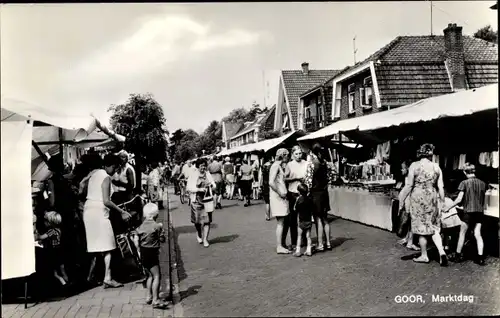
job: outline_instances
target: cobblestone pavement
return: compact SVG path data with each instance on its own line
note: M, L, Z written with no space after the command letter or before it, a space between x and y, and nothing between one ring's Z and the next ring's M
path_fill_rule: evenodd
M173 317L174 313L174 308L171 304L167 310L161 310L153 309L151 305L145 305L146 291L142 285L133 282L126 284L123 288L113 289L103 289L103 287L98 287L60 301L47 302L36 304L29 304L28 309L24 309L24 304L2 304L2 313L1 317L5 318L14 317L44 317L48 318L57 317L97 317L101 318L114 317ZM162 273L162 290L168 291L168 245L164 244L161 249L160 258ZM158 220L166 225L165 214L161 211Z
M411 315L488 315L500 313L500 261L488 258L488 266L480 267L470 262L459 264L451 263L449 268L441 268L438 263L422 264L399 260L402 256L410 253L402 247L396 245L397 237L388 232L341 219L333 220L331 225L335 248L331 251L300 258L275 254L275 221L264 221L264 205L259 202L245 209L239 201L224 201L225 209L214 211L214 220L210 235L211 247L205 248L197 243L194 228L190 222L190 213L187 205L180 205L176 196L172 201L173 224L176 229L178 264L183 313L187 317L256 316L336 316ZM473 303L446 302L442 303L432 302L432 295L450 295L474 295ZM399 295L422 295L423 302L417 303L397 304L394 298Z

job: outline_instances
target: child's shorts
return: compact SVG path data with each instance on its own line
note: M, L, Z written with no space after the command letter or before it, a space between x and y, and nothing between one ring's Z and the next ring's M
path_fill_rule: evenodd
M304 231L304 230L308 230L312 228L312 221L299 221L299 228Z
M441 220L441 225L443 229L447 228L451 228L457 226L459 226L463 223L457 214L455 214L453 215Z
M144 268L149 269L155 266L159 266L159 249L157 248L146 248L142 247L140 248L141 252L141 261Z

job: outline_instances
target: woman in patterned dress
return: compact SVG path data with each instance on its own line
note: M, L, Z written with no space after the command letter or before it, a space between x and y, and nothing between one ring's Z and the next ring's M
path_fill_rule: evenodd
M284 168L283 170L282 164L287 162L289 153L287 149L282 148L277 150L275 161L270 168L269 177L269 189L270 187L269 196L270 208L272 216L276 217L277 221L276 235L277 249L277 254L289 254L292 252L282 245L284 224L285 219L289 214L289 207L287 199L287 189L285 183Z
M407 182L401 194L400 210L404 207L405 201L411 217L411 230L414 234L419 235L419 242L421 250L421 256L414 259L415 262L424 263L429 263L429 259L427 253L427 236L431 236L439 252L441 266L448 266L447 258L442 244L442 240L440 234L440 208L444 201L444 195L443 176L439 165L431 161L435 147L431 144L423 144L417 152L418 161L412 163L409 168ZM408 201L405 200L408 196Z
M186 189L190 192L191 210L191 222L195 225L197 233L197 240L199 244L203 244L205 247L209 247L208 237L212 220L212 211L205 211L203 200L209 189L214 190L216 185L211 175L207 169L207 162L201 158L197 163L198 169L194 170L189 176Z

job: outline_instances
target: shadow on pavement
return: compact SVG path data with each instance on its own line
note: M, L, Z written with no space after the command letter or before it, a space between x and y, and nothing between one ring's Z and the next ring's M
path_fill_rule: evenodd
M225 236L217 237L209 241L210 244L224 243L228 243L233 241L240 236L236 234L232 234L234 235L229 235Z
M190 296L198 294L199 291L197 290L201 289L202 286L200 285L190 286L187 290L183 291L181 291L180 294L181 300L185 300L184 299L189 297Z
M193 226L195 225L188 225L184 226L180 226L175 228L175 233L176 235L183 234L196 233L196 228ZM215 223L212 223L210 226L211 229L217 229L218 227L219 226Z
M333 238L335 239L331 240L331 244L332 248L335 248L341 245L345 242L347 241L354 240L354 238L349 238L339 237L337 238Z
M329 214L327 216L327 222L330 223L331 223L337 220L341 219L342 218Z
M227 205L222 205L223 210L225 208L229 208L234 207L239 205L238 203L235 203Z
M174 246L175 250L177 267L178 278L179 282L180 282L188 277L188 276L185 269L184 264L182 257L182 252L179 244L178 241L179 234L178 229L172 229L173 231ZM179 227L182 228L193 228L194 232L195 231L194 226L182 226L184 227Z

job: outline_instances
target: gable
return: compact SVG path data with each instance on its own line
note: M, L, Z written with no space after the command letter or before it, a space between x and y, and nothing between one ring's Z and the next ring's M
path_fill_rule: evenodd
M333 77L333 76L340 71L334 70L311 70L306 74L301 70L282 70L282 76L284 89L290 112L291 124L295 127L297 127L298 100L301 94Z

